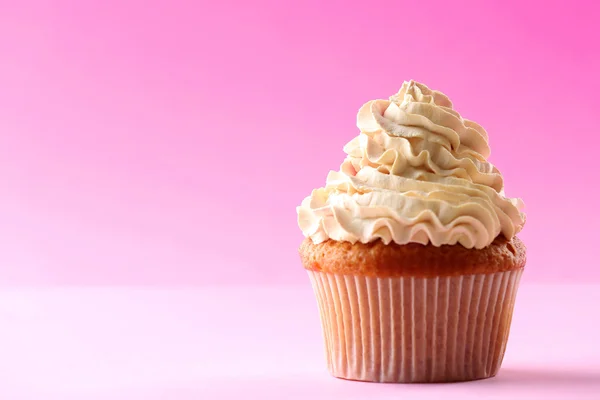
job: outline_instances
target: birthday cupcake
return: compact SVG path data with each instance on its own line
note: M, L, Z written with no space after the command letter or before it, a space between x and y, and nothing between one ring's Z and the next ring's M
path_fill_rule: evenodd
M502 174L487 160L490 154L487 133L479 124L462 118L445 95L413 81L403 83L399 93L388 99L367 102L358 112L357 123L360 133L343 148L347 155L338 171L330 171L324 188L315 189L297 209L299 226L306 238L300 248L301 260L310 277L320 310L328 368L334 376L347 379L380 382L440 382L473 380L494 376L499 370L506 347L517 289L526 262L526 248L517 237L525 222L522 200L505 197Z

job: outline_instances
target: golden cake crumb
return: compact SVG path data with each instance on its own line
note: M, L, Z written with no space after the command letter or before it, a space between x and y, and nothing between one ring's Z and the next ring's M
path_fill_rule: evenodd
M303 266L309 270L340 274L384 277L397 276L431 277L502 272L524 267L526 259L526 248L522 241L516 237L508 241L504 236L498 236L493 243L482 249L468 249L460 245L445 245L437 247L430 244L424 245L413 243L402 245L391 243L387 245L380 240L365 244L358 242L354 244L348 242L329 240L315 245L309 237L302 242L299 251Z

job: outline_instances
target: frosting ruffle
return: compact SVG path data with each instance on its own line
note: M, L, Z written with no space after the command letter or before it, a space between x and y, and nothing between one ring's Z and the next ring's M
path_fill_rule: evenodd
M525 222L522 200L504 197L502 174L487 160L490 153L487 132L476 123L462 118L452 107L451 101L444 95L414 81L404 83L398 94L387 100L369 101L358 111L357 124L361 133L343 148L347 155L338 172L330 171L325 187L313 191L297 209L299 226L305 235L317 243L330 239L344 241L366 243L377 239L402 244L413 242L438 246L457 243L469 248L482 248L488 245L501 233L510 239L521 230Z

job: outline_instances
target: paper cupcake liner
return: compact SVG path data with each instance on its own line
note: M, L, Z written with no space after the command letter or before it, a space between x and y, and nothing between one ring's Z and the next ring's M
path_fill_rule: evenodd
M506 347L517 289L523 269L496 273L431 278L391 277L384 278L331 274L322 272L308 271L318 302L323 330L328 368L332 375L347 379L380 382L440 382L474 380L494 376L499 370Z

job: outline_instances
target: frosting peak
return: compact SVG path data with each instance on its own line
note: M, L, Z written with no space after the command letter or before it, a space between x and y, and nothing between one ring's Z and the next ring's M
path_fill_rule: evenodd
M317 244L328 239L366 243L380 238L387 244L393 241L399 244L413 242L438 246L446 244L460 244L468 248L482 248L490 244L500 233L510 239L522 229L525 219L522 200L505 198L501 173L487 160L490 154L487 133L481 126L460 116L447 96L412 80L403 84L399 92L388 100L372 100L361 106L357 116L357 125L361 132L343 148L347 155L338 172L330 172L325 187L313 191L298 208L298 223L304 234Z

